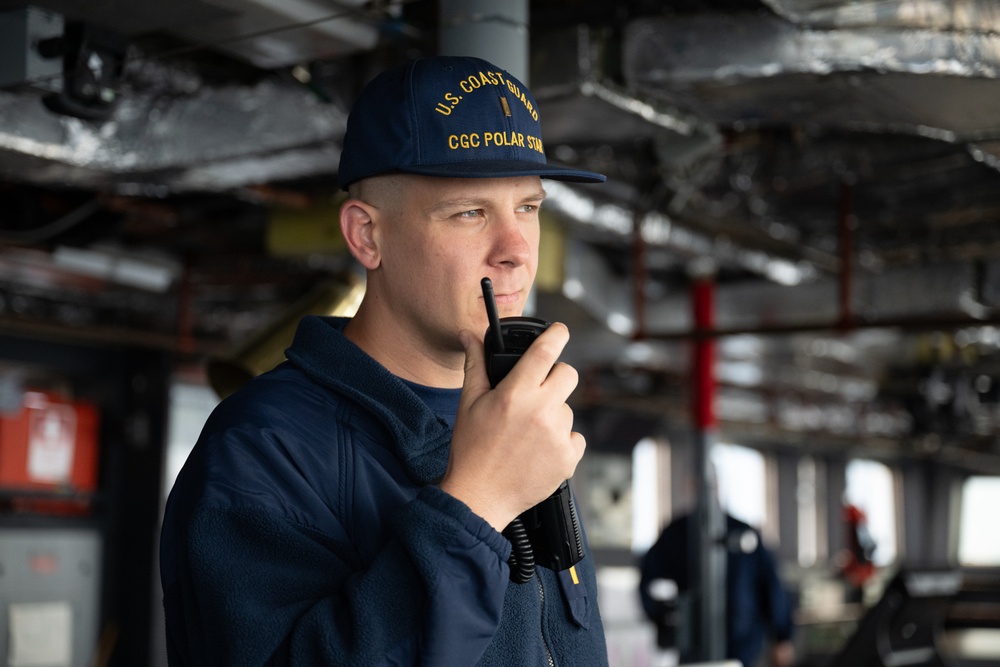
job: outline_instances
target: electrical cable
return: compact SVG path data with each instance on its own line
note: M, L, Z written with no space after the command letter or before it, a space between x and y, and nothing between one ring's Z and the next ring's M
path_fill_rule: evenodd
M46 241L80 224L100 209L100 198L95 197L57 219L36 228L27 230L0 230L0 241L31 245Z

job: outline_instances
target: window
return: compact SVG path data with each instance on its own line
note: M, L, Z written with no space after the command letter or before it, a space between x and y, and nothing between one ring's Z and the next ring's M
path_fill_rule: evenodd
M810 456L802 456L798 461L796 494L797 502L798 561L800 566L806 568L814 566L819 559L820 532L821 518L817 502L818 494L817 489L820 477L816 460Z
M658 537L666 517L670 515L669 499L670 495L670 455L669 444L650 438L643 438L633 447L632 460L632 533L631 546L633 553L639 554L644 553L651 547Z
M219 401L213 390L207 386L177 381L171 386L168 437L164 470L164 500L199 436L200 432L208 417Z
M858 508L866 515L869 532L876 546L872 560L876 566L890 565L896 560L897 548L895 488L893 472L885 465L876 461L861 459L855 459L848 462L846 469L846 487L845 494L847 502Z
M759 451L743 446L719 443L712 448L710 457L718 478L719 500L723 509L734 517L760 529L764 526L766 515L766 469L764 457Z
M975 566L1000 566L1000 531L996 531L996 508L1000 506L1000 476L974 476L967 479L962 487L958 556L960 564Z

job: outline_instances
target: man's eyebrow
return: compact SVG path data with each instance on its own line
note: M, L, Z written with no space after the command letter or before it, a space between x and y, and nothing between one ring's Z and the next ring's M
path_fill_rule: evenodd
M487 204L489 200L473 197L463 197L438 201L429 208L429 212L435 212L447 210L462 209L473 209L480 208Z
M471 210L485 207L491 204L493 200L489 198L482 198L471 196L444 200L437 202L427 210L431 213L456 209ZM546 198L546 194L544 190L540 189L521 198L521 203L532 202L541 202Z

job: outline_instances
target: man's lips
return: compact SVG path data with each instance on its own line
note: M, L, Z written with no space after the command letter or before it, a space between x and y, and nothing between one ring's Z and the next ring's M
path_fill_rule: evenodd
M505 305L513 305L519 302L520 296L519 290L514 292L505 293L495 292L495 301L498 306Z

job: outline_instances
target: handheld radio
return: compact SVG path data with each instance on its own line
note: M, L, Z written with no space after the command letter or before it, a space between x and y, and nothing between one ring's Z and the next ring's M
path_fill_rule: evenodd
M502 532L512 544L512 552L509 561L512 581L523 584L532 578L536 563L556 571L569 569L583 558L584 554L580 524L568 482L564 481L550 497L519 515ZM496 386L509 372L534 340L550 325L545 320L529 317L513 317L499 318L495 302L491 280L483 277L481 284L490 325L485 335L484 344L488 376L492 387Z

